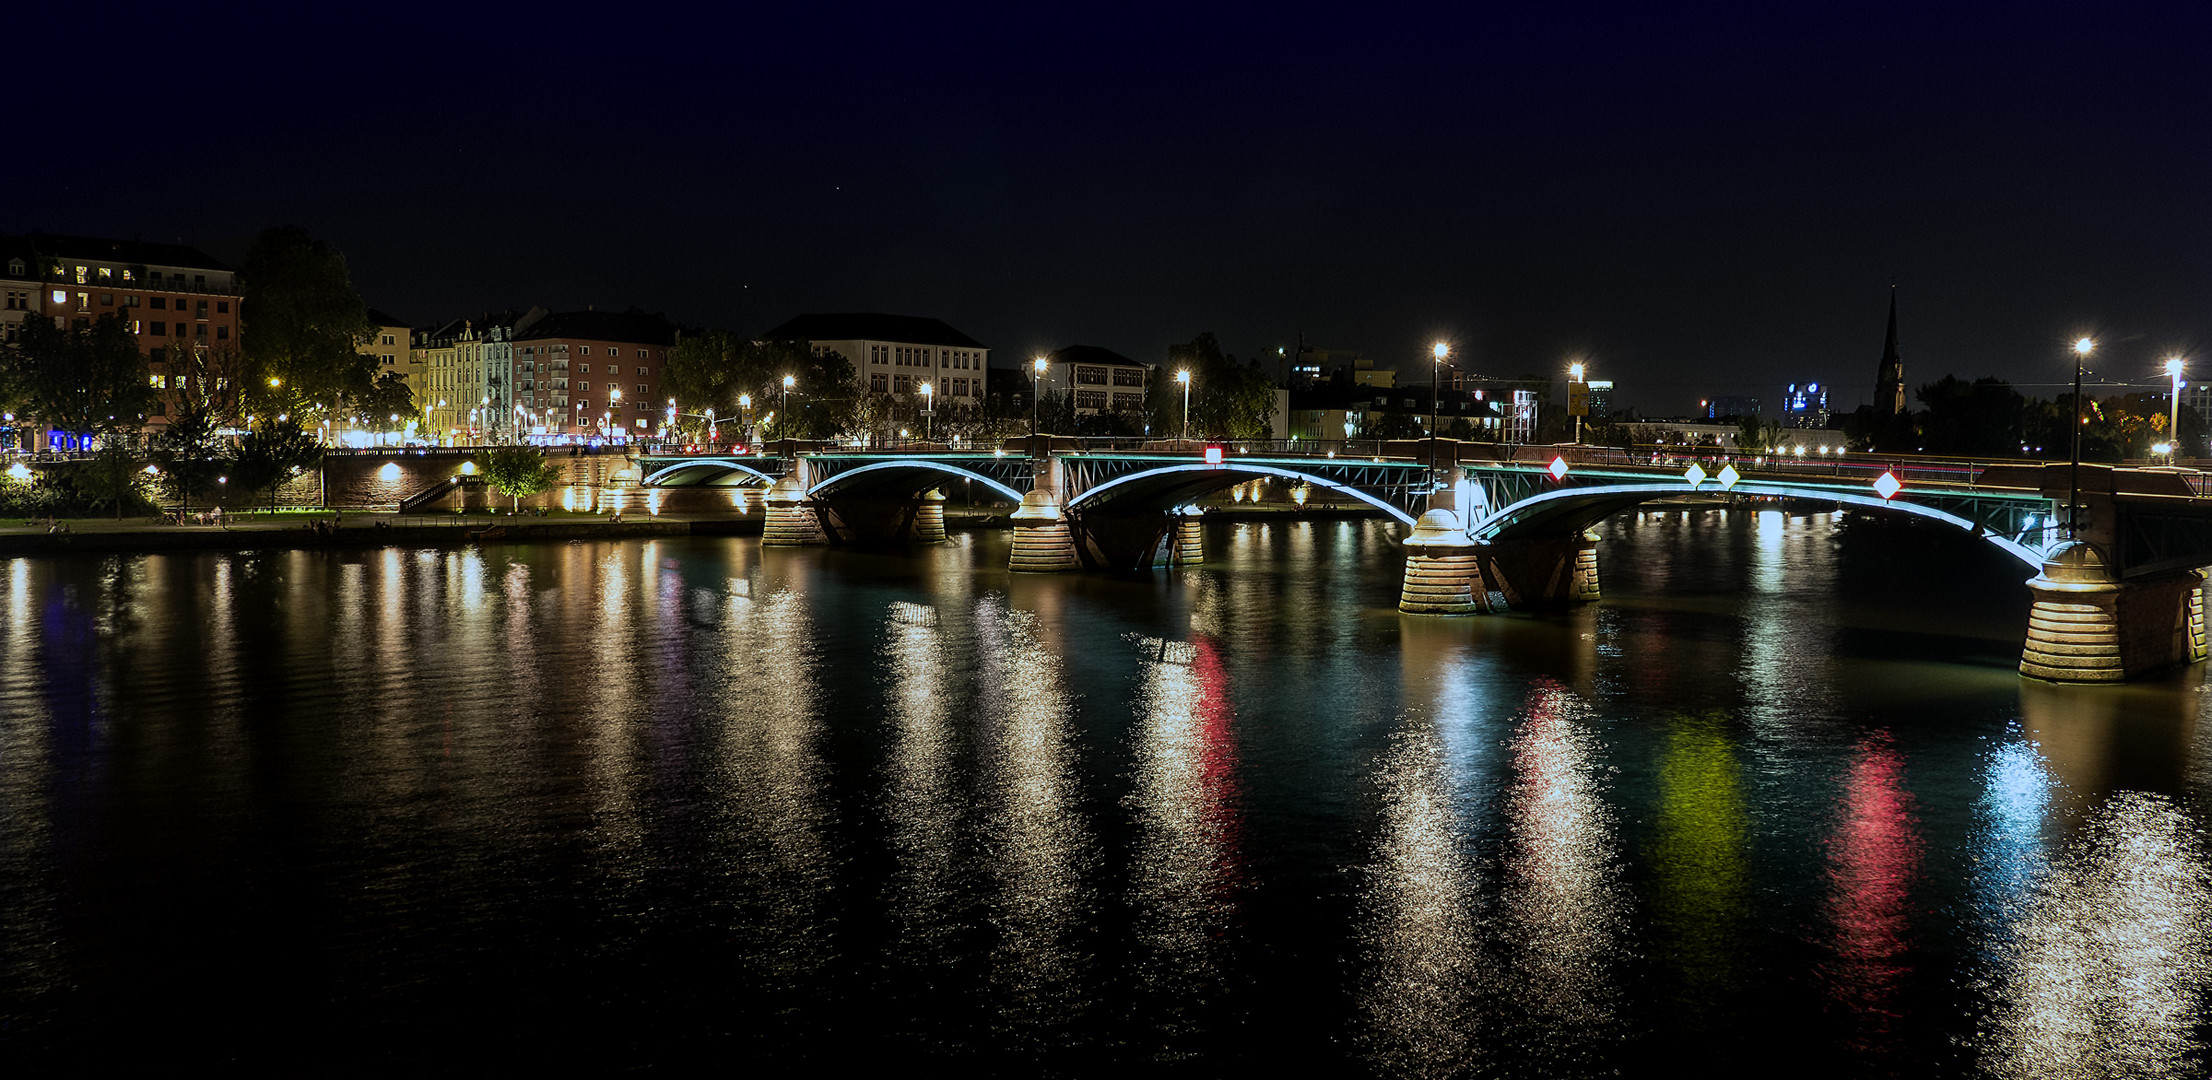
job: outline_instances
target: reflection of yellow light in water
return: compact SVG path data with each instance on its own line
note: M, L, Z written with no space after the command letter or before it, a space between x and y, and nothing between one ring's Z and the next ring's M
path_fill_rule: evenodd
M2194 824L2186 814L2158 796L2123 791L2094 811L2080 840L2056 858L2027 909L1993 958L2001 970L1992 1034L1983 1063L1986 1072L2001 1077L2196 1077L2206 1051L2198 1033L2212 983L2212 870Z
M1516 776L1507 805L1515 839L1506 854L1504 908L1511 927L1507 934L1522 945L1516 956L1517 993L1556 1023L1587 1027L1602 1022L1610 1015L1612 994L1605 967L1618 949L1623 911L1612 816L1605 803L1597 738L1577 718L1581 705L1568 691L1549 684L1532 688L1528 716L1514 736L1512 750Z
M1372 967L1359 991L1359 1006L1369 1030L1359 1037L1381 1073L1418 1074L1443 1063L1463 1063L1476 1046L1479 966L1475 940L1477 876L1458 842L1456 817L1446 775L1449 764L1446 748L1434 731L1423 728L1401 732L1382 767L1383 835L1363 906L1371 913L1361 933Z
M1660 773L1659 835L1652 852L1651 906L1658 951L1676 958L1691 1007L1711 1006L1711 997L1731 985L1734 956L1743 944L1738 934L1744 904L1746 820L1738 767L1723 717L1684 718L1668 736Z

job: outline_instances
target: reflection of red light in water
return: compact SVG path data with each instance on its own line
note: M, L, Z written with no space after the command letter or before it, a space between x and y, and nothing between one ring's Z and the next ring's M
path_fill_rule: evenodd
M1835 956L1829 989L1836 1003L1871 1021L1859 1044L1865 1049L1900 1014L1893 1000L1908 966L1900 959L1909 946L1909 891L1920 867L1922 843L1910 793L1903 786L1903 760L1883 732L1863 741L1846 777L1838 826L1830 839L1832 891L1827 906L1836 931Z
M1202 808L1200 816L1205 832L1213 839L1221 885L1228 886L1241 875L1241 820L1237 813L1236 747L1230 724L1234 716L1228 691L1228 677L1215 647L1208 638L1194 635L1192 668L1200 695L1197 711Z

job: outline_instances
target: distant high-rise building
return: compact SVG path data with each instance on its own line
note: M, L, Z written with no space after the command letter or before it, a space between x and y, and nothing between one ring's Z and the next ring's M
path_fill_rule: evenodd
M1589 417L1601 419L1611 416L1610 398L1614 388L1614 382L1610 380L1592 380L1587 383Z
M1705 418L1709 420L1722 421L1729 420L1748 415L1756 416L1760 413L1761 405L1760 399L1744 396L1719 396L1703 401Z
M1898 342L1896 288L1893 283L1884 351L1879 365L1874 405L1877 414L1883 416L1896 416L1906 412L1906 401L1902 362Z
M1818 383L1790 384L1786 391L1782 407L1784 427L1802 429L1824 429L1829 426L1830 414L1827 391Z

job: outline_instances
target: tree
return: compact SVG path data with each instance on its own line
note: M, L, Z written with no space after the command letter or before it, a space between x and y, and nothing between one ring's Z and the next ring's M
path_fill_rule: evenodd
M252 492L267 487L271 497L271 510L275 510L277 488L301 470L319 463L325 450L313 434L287 416L260 420L252 430L240 438L237 456L231 467L231 476L241 491Z
M479 473L496 492L510 495L515 508L519 509L519 498L546 492L560 479L562 471L560 466L548 460L543 452L526 446L510 445L491 448L477 454L476 461Z
M1968 383L1948 374L1936 382L1919 387L1916 397L1925 408L1915 417L1920 430L1919 448L1925 453L1993 457L2018 457L2025 442L2026 400L2003 380L1987 377Z
M1189 371L1189 423L1193 437L1266 438L1272 435L1271 419L1275 405L1275 387L1265 371L1256 361L1240 364L1233 355L1222 352L1213 333L1202 333L1188 343L1169 347L1167 364L1153 371L1147 390L1146 407L1153 432L1182 432L1185 387L1175 379L1178 372Z
M127 323L119 313L111 313L85 324L63 328L37 316L23 321L18 345L8 358L11 370L7 379L26 412L59 429L83 435L102 435L138 429L159 398L150 381L150 367Z
M1781 440L1781 425L1778 421L1764 420L1755 412L1748 412L1738 416L1737 421L1736 449L1749 452L1770 450L1778 446Z
M146 461L128 438L109 438L76 475L76 485L79 493L90 507L112 506L116 519L121 520L127 509L137 510L150 505L153 479L145 470Z
M1383 412L1371 411L1365 414L1357 434L1358 438L1389 440L1422 438L1423 427L1412 415L1401 411L1392 410Z
M416 405L404 375L388 370L377 376L366 393L355 403L370 430L389 432L403 431L410 423L417 424L418 430L427 426L426 419Z
M208 408L202 405L187 403L155 439L155 457L170 485L180 499L182 512L189 512L190 495L195 487L203 486L207 477L214 475L223 466L218 457L222 439L217 433L218 426Z
M676 401L680 426L695 433L709 426L704 414L713 409L716 427L742 422L740 398L749 395L756 422L775 437L828 438L845 431L850 424L879 420L883 407L862 408L850 360L833 351L816 356L807 342L755 342L726 331L714 330L682 337L671 350L660 381L665 394ZM795 379L789 398L790 416L780 415L785 398L781 380L788 374Z
M267 229L257 236L239 270L242 284L241 329L243 355L252 367L254 392L267 398L262 406L266 411L296 413L309 408L334 412L343 401L358 401L372 390L377 360L358 351L376 333L365 305L353 287L343 254L294 225Z

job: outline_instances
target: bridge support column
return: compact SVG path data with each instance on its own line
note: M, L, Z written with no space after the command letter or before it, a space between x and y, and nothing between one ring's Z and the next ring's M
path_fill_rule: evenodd
M2034 600L2019 670L2023 675L2055 682L2117 682L2163 668L2195 662L2207 658L2204 616L2204 571L2192 570L2123 582L2114 581L2100 553L2091 544L2075 542L2061 547L2047 559L2042 573L2028 583Z
M945 514L946 496L938 489L931 489L923 494L916 510L911 532L913 542L924 544L945 543L948 539L945 524Z
M1196 507L1189 507L1176 512L1169 552L1170 565L1196 565L1204 562L1202 510Z
M1010 557L1010 570L1017 572L1057 572L1077 569L1079 564L1073 535L1060 505L1050 491L1033 490L1023 497L1021 505L1010 517L1015 527L1013 547Z
M823 545L828 542L819 518L806 496L804 483L797 476L787 476L774 485L764 500L766 511L762 543L774 546L796 546Z
M1403 612L1422 614L1461 615L1488 611L1488 593L1483 581L1478 545L1467 536L1457 512L1439 507L1426 512L1418 519L1414 533L1405 543L1407 558L1403 575L1399 608Z
M1579 603L1595 603L1601 598L1597 553L1598 538L1595 534L1585 531L1580 536L1576 545L1573 586L1573 599Z

